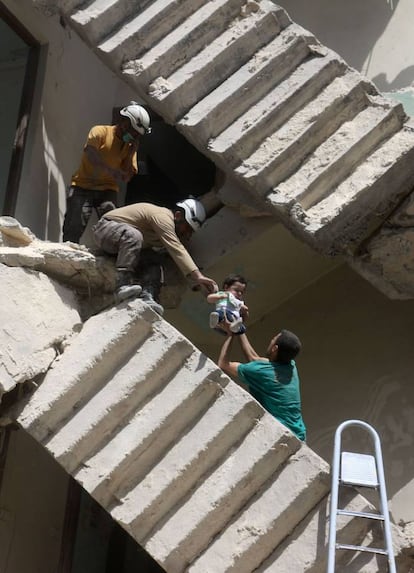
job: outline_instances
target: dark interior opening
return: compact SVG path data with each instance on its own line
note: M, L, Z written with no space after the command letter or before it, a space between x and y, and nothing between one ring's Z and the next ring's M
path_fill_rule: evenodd
M0 76L2 87L0 97L2 130L0 138L0 213L7 215L14 215L21 173L34 92L40 53L40 45L5 6L0 3L0 23L1 69Z
M63 534L59 567L59 573L112 573L165 573L164 569L122 528L111 518L110 514L105 511L75 480L71 479L68 494L65 522Z
M198 197L210 191L214 185L216 174L215 164L200 152L179 133L173 126L169 125L157 114L145 106L150 114L152 131L150 135L144 136L140 139L138 151L138 174L131 179L127 186L125 204L130 204L138 202L148 202L173 209L176 202L190 196ZM114 112L114 122L118 121L119 107Z

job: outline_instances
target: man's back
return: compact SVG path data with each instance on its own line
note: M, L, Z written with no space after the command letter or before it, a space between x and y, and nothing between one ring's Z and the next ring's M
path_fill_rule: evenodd
M144 240L150 245L159 245L160 230L165 230L174 231L174 217L172 212L169 208L162 207L149 203L139 202L115 209L105 214L106 218L127 224L140 229L144 236Z
M143 247L165 247L179 268L185 276L197 269L197 266L178 237L175 230L174 215L170 209L158 206L148 203L136 203L115 209L105 214L105 218L111 220L130 225L140 231L143 237Z
M286 426L302 440L306 440L306 429L302 417L301 411L300 382L294 359L289 363L271 362L264 360L255 360L238 366L238 377L248 386L251 393L273 416Z

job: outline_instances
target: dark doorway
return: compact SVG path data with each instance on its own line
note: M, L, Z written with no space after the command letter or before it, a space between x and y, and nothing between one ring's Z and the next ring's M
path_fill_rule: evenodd
M62 540L61 556L58 573L109 573L166 573L140 545L121 528L111 517L75 480L71 480L69 489L65 523Z
M141 137L138 152L138 163L139 173L128 182L125 203L148 202L170 208L174 207L176 202L189 196L199 197L211 190L215 182L216 168L214 164L191 144L172 126L168 124L157 114L146 107L150 114L152 131L150 135ZM119 108L114 111L113 118L115 123L118 117Z
M34 89L40 50L40 46L31 35L0 2L0 84L2 88L0 92L0 123L2 127L0 134L0 214L14 215L22 166Z

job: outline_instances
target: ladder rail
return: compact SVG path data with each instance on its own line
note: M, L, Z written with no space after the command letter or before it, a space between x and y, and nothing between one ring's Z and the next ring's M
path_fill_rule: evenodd
M335 573L335 556L337 545L336 540L337 526L338 504L340 464L340 457L342 437L342 431L350 426L358 426L364 428L370 433L374 443L376 466L379 485L379 497L380 511L384 518L383 523L384 537L388 561L389 573L396 573L395 562L391 533L391 525L389 517L383 462L380 439L378 434L374 428L365 422L360 420L347 420L339 425L335 433L333 461L332 464L332 479L329 532L328 545L328 554L327 573Z

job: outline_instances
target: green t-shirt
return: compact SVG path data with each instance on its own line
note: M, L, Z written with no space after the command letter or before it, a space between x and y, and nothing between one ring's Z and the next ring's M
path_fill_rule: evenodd
M253 397L270 413L278 420L287 427L301 440L306 440L306 428L303 421L301 411L300 386L296 365L294 360L289 364L257 360L244 364L240 364L238 368L238 376L248 387Z

